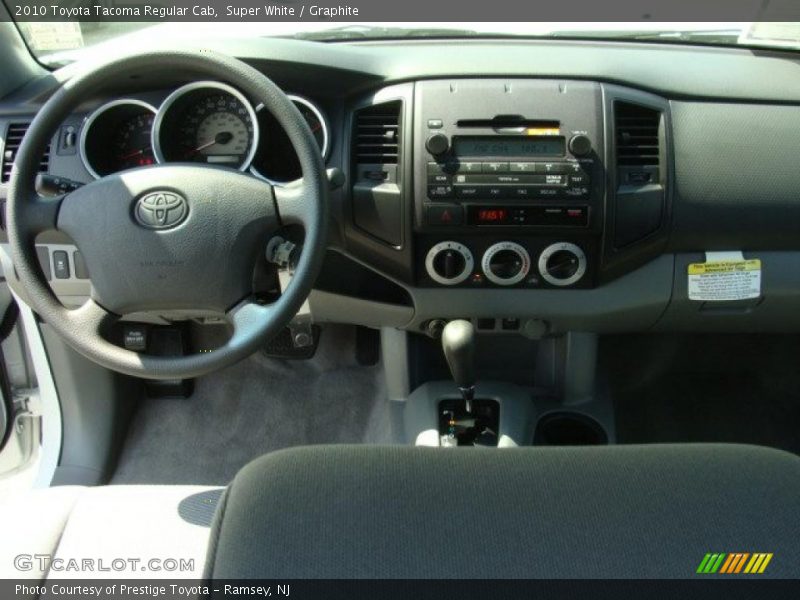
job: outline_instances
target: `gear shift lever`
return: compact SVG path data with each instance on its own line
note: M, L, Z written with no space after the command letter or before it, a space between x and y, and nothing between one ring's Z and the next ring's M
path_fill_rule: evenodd
M455 320L449 322L444 328L441 336L443 351L454 380L460 391L465 404L466 413L472 413L476 379L475 372L475 331L471 322L464 320Z

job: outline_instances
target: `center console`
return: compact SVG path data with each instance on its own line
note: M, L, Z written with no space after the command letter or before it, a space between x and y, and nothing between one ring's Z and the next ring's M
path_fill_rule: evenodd
M415 244L417 284L422 287L479 287L584 288L593 286L599 258L605 191L602 90L598 83L531 80L517 81L486 80L424 81L416 84L414 103Z

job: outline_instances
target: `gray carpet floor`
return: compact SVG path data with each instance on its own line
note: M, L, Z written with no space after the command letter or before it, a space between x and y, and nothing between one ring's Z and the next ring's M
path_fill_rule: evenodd
M269 451L297 445L340 443L392 443L389 409L385 396L381 366L360 367L355 361L355 328L329 326L324 329L315 358L307 361L287 361L268 358L259 353L229 368L196 380L194 394L188 399L143 399L132 421L112 482L116 484L197 484L224 485L249 461Z

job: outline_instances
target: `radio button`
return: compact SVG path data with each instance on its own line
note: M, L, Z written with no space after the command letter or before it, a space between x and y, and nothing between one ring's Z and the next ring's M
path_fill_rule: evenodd
M483 162L482 165L482 173L501 173L509 171L509 162Z
M533 193L534 189L530 187L513 187L509 197L518 198L528 198L533 197Z
M490 198L500 198L504 197L504 193L505 189L504 187L494 186L487 186L484 191L485 197Z
M534 190L535 197L547 199L553 199L557 198L561 190L552 188L538 188Z
M582 173L572 174L568 176L569 184L573 186L583 186L588 185L589 181L589 176L587 173L581 172Z
M536 163L530 162L510 162L509 165L509 172L517 172L534 173L535 171Z
M479 193L479 186L467 186L459 185L455 187L455 196L459 198L474 198L478 197Z
M564 196L570 198L585 198L589 196L590 192L588 187L572 187L562 191Z
M445 163L427 162L427 171L428 175L448 174L452 174L455 170L455 164L450 162Z
M457 168L458 172L463 173L482 173L482 163L478 162L462 162L457 164Z
M566 180L565 176L561 174L546 174L545 177L545 185L561 185L565 184Z
M448 185L451 183L451 179L450 175L443 173L438 174L429 174L428 179L428 183L433 185L437 184L441 184Z
M432 185L428 187L428 198L448 198L453 196L453 186L449 185Z
M568 163L558 162L552 162L550 163L536 163L537 166L536 171L537 173L554 174L566 174L570 172L570 167Z

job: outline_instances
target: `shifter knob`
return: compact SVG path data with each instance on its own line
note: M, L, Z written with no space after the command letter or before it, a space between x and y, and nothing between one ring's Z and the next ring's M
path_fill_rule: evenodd
M448 322L442 332L441 340L444 353L455 383L462 391L474 388L476 382L475 365L475 331L471 322L464 320L456 320Z

